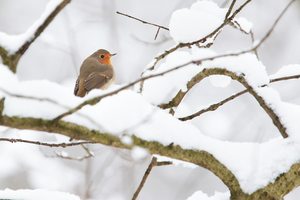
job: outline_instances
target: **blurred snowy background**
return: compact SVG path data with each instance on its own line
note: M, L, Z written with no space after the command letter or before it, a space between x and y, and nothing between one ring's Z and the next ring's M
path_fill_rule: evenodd
M70 4L62 11L29 49L19 62L17 74L21 80L45 79L68 85L74 85L82 60L100 47L119 54L113 58L117 76L117 83L126 83L136 79L155 55L174 44L167 31L161 30L156 41L153 39L157 28L146 25L116 14L117 10L161 25L168 26L172 12L180 8L189 7L196 0L125 0L121 1L103 0L73 0ZM0 189L9 188L15 189L24 188L33 189L38 188L51 189L70 192L78 195L83 199L98 199L117 200L130 199L138 184L149 162L149 158L140 158L130 152L97 145L90 146L96 157L79 162L53 158L53 152L62 149L52 149L23 144L14 144L0 143ZM270 120L250 95L245 95L214 112L207 113L192 121L204 133L213 137L225 140L247 142L262 142L278 135L277 131ZM211 195L216 191L226 191L226 186L211 173L206 170L198 168L192 169L176 166L167 166L154 169L140 195L140 199L147 200L153 199L176 200L185 199L198 189ZM279 68L287 64L300 63L300 3L296 2L285 15L271 36L259 50L259 57L266 67L269 74L276 72ZM0 31L10 34L22 33L40 16L48 2L47 0L0 0ZM242 15L253 22L253 30L256 39L261 38L271 25L288 1L284 0L264 0L262 1L253 1L242 11ZM189 93L183 105L189 107L184 109L198 110L202 106L222 99L243 88L233 81L229 87L225 88L215 87L207 78ZM227 26L221 33L211 48L218 52L224 52L248 48L251 44L250 37ZM287 82L273 84L280 92L283 100L300 104L300 96L299 92L300 80L292 80ZM18 132L0 126L0 136L6 135L35 138L39 135L29 131ZM65 150L71 155L78 156L84 154L83 150L74 147ZM285 200L297 200L300 195L300 188L288 195ZM222 6L224 0L215 2Z

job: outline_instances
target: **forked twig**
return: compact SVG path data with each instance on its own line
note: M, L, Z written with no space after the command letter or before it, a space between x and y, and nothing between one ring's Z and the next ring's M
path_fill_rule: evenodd
M158 166L163 166L170 165L173 163L169 161L167 161L157 162L157 158L154 156L153 156L149 165L143 176L143 177L139 185L132 198L132 200L136 200L146 181L153 168L153 167Z

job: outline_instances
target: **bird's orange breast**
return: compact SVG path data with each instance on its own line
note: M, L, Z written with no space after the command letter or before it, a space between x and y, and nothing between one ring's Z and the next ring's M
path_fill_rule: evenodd
M98 59L98 61L102 64L111 65L111 61L109 57L106 57L102 59Z

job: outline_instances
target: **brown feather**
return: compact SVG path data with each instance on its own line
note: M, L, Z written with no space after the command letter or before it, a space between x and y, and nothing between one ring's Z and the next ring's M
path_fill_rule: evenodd
M84 87L87 91L88 92L93 89L96 88L102 88L102 86L104 86L110 79L109 77L102 73L101 73L94 72L90 74L87 78L84 83Z

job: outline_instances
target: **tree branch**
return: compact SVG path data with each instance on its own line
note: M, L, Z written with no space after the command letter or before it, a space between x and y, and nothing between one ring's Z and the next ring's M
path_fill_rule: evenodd
M12 72L16 73L17 67L17 65L20 59L30 46L39 36L53 20L58 13L69 3L72 1L70 0L62 0L62 1L49 15L44 21L35 31L32 37L21 46L17 51L12 54L9 53L8 50L3 47L0 47L0 55L4 64L7 65Z
M96 142L88 141L77 142L67 143L49 143L37 141L27 140L23 139L11 138L0 138L0 141L4 141L12 143L25 143L38 145L42 146L53 147L60 147L64 148L68 147L81 145L86 144L93 144Z
M143 176L143 177L139 185L132 198L132 200L136 200L146 181L151 172L152 168L156 166L161 166L170 165L173 163L169 161L159 162L157 162L157 158L154 156L153 156L149 165Z
M118 11L116 13L120 15L122 15L132 19L136 20L145 24L146 24L157 27L157 29L154 39L155 41L158 35L160 30L163 29L169 31L169 28L168 28L164 26L149 22L146 21L139 18L128 15L129 14L122 13Z
M55 123L51 120L40 119L36 118L9 117L4 115L0 121L0 125L20 129L34 130L54 133L58 133L75 139L82 140L86 140L101 144L106 145L113 147L129 149L136 145L148 149L151 154L157 154L181 160L185 161L190 162L203 167L209 170L215 174L229 187L232 192L242 192L238 182L234 175L221 163L212 155L205 151L192 150L186 149L182 149L179 145L166 146L154 141L147 141L142 139L135 136L132 136L133 141L132 145L123 144L119 138L115 136L108 133L104 133L93 130L89 130L88 128L73 123L65 122L60 120Z
M272 200L277 199L281 200L281 198L271 198L270 195L276 196L281 195L281 197L296 187L300 185L300 178L299 174L300 168L300 163L294 164L290 170L277 178L274 182L259 190L258 190L252 194L247 194L243 192L235 176L221 163L212 155L205 151L186 149L182 149L179 145L165 146L157 142L144 140L135 136L132 136L133 141L132 145L123 144L119 138L111 134L99 132L94 130L90 130L83 126L72 123L61 121L54 123L50 120L32 118L10 117L4 115L0 120L0 125L13 128L33 130L57 133L77 139L82 140L86 140L105 145L113 147L128 149L132 148L135 145L148 149L151 154L157 154L193 163L207 169L220 178L229 189L231 193L231 199L236 200L252 200L257 199Z
M164 26L149 22L146 21L136 17L134 17L130 15L117 11L116 13L120 15L126 16L127 17L138 21L142 23L154 26L160 29L163 29L169 31L169 28L168 28Z

